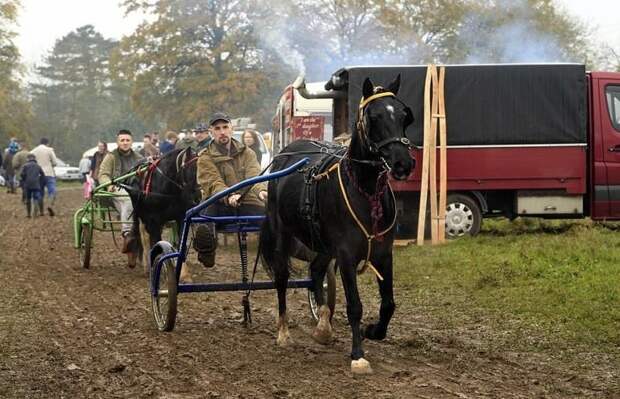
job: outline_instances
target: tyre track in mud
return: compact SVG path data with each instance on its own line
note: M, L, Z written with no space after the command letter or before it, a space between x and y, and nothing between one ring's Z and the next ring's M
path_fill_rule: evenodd
M365 342L365 349L375 371L373 375L361 378L352 376L349 371L350 332L347 324L341 289L334 323L336 338L333 344L323 347L311 341L312 324L304 290L289 291L290 330L294 343L285 349L275 346L275 293L259 291L252 294L253 326L242 327L241 293L186 294L179 296L177 326L172 333L158 333L151 319L147 282L140 267L128 270L109 233L95 232L92 266L90 270L79 269L76 252L72 247L72 214L82 201L79 190L62 191L57 218L45 217L27 220L16 196L1 193L0 298L3 304L0 320L0 372L7 377L0 379L0 397L85 397L240 398L323 397L336 398L369 397L390 398L565 397L606 396L598 387L586 382L571 380L562 372L536 366L536 359L515 362L509 355L482 353L474 346L444 333L427 329L422 309L398 309L386 342ZM232 247L219 249L216 269L206 270L192 264L195 281L218 281L237 278L238 260ZM375 318L378 311L376 292L363 292L366 320ZM267 278L261 270L257 278Z

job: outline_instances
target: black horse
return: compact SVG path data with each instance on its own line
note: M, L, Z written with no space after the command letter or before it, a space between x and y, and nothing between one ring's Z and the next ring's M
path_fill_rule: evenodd
M197 154L189 147L185 149L177 149L167 153L159 159L148 162L146 170L137 177L128 191L130 195L134 209L134 222L140 220L149 236L148 241L142 236L143 245L151 248L162 239L162 232L165 224L170 221L176 221L178 237L180 237L184 217L187 210L199 202L200 194L196 178L197 168L196 164ZM147 256L150 251L144 251ZM150 264L145 259L145 265Z
M320 142L297 141L284 148L274 163L272 171L280 170L307 156L311 158L309 170L269 182L268 193L267 217L262 227L260 245L264 265L273 278L277 289L278 303L278 345L285 345L289 339L286 310L286 292L290 269L290 256L297 239L318 254L310 266L317 304L321 307L321 317L312 337L323 344L331 339L330 312L323 297L322 282L331 259L335 258L340 271L347 302L347 314L352 332L351 370L355 373L371 373L370 365L363 357L361 324L362 308L357 285L358 264L376 270L381 300L379 319L378 323L367 325L363 332L364 337L375 340L384 339L394 310L392 268L393 227L395 216L394 198L387 182L388 172L394 178L400 180L406 179L414 166L409 143L404 134L406 127L414 121L411 110L396 97L400 84L400 75L386 88L374 87L369 78L364 81L362 102L350 145L343 156L325 154L335 152L327 146L317 151Z

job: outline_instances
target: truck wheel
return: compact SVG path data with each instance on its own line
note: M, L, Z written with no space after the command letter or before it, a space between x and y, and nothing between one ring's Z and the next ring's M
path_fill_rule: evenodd
M461 194L450 194L447 199L446 216L446 237L452 239L468 234L473 236L479 233L481 227L482 215L480 208L477 202L468 196Z

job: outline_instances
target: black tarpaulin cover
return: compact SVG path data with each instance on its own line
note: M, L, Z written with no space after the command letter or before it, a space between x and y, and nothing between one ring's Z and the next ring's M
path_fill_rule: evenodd
M495 65L458 65L446 66L445 91L448 145L562 144L586 143L586 81L585 66L578 64L499 64ZM342 78L344 83L343 89L348 90L349 123L352 128L356 117L364 79L369 76L374 84L386 86L400 73L401 85L398 97L413 109L415 123L407 129L407 135L417 146L422 145L423 129L423 101L426 66L379 66L375 67L353 67L341 69L334 74Z

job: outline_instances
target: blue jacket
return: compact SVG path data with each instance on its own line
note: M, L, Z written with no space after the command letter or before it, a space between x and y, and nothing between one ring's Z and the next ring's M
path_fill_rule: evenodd
M167 141L165 141L161 143L159 148L161 154L164 154L173 150L174 148L175 150L175 145L172 144L166 140Z

